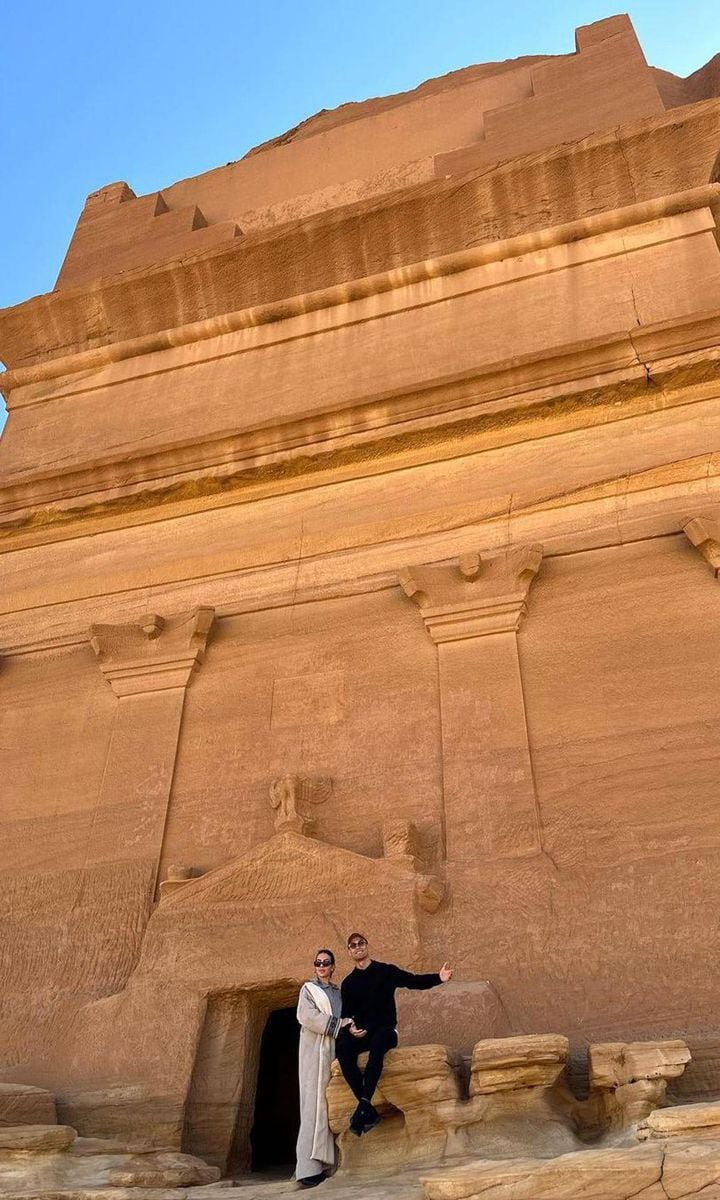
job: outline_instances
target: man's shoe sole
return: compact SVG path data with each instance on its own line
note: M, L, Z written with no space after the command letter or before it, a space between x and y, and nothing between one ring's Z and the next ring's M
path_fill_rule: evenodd
M369 1122L364 1125L362 1131L364 1133L368 1132L378 1126L382 1122L382 1118L379 1114Z

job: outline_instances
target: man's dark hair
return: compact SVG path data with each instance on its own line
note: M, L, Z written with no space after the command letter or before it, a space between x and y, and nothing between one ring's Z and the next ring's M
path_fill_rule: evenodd
M355 931L348 936L347 940L347 944L356 939L362 939L366 944L368 941L367 937L362 933Z
M314 958L317 959L318 955L322 954L327 955L330 960L332 965L335 966L335 958L334 953L329 949L325 948L321 948L316 951Z

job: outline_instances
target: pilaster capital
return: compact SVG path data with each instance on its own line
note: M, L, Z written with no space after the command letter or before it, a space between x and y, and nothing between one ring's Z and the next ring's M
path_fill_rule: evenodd
M399 574L399 581L407 596L420 608L426 629L434 642L438 644L517 630L525 613L527 594L542 561L543 546L535 544L515 547L495 557L484 560L479 553L463 554L456 563L423 565L404 568Z
M720 522L702 517L693 517L683 527L683 531L701 555L709 564L712 568L716 579L720 574Z
M97 657L102 674L118 697L186 687L192 674L203 661L215 610L211 607L199 607L192 612L164 618L156 614L150 614L136 623L118 625L98 624L90 627L90 643Z

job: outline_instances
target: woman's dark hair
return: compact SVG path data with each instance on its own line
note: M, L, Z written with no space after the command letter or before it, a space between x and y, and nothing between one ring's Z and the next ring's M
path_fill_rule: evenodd
M335 957L332 951L326 948L321 948L316 951L314 958L316 959L320 954L327 955L331 962L332 966L335 966Z

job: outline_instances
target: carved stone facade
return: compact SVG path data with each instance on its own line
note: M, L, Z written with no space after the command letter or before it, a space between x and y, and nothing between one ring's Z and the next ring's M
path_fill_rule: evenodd
M341 954L349 930L364 929L376 955L421 971L453 961L455 989L403 1011L403 1054L430 1043L428 1087L447 1106L441 1129L417 1094L403 1119L404 1075L393 1075L388 1161L426 1124L438 1144L482 1146L454 1118L520 1104L481 1089L484 1072L530 1072L535 1116L568 1139L557 1071L569 1041L568 1079L596 1042L613 1070L649 1038L665 1066L593 1086L583 1120L622 1138L641 1114L652 1142L662 1097L705 1101L720 1089L717 886L720 845L719 747L720 393L720 98L712 65L685 82L647 65L628 17L615 16L578 30L575 53L472 68L404 95L322 114L237 162L144 197L113 183L87 199L55 290L0 313L0 382L10 415L0 443L0 780L0 1083L51 1089L61 1121L87 1136L138 1135L225 1167L249 1165L263 1030L286 1018L319 945ZM482 1063L478 1046L503 1037L526 1039L527 1062ZM661 1056L681 1038L694 1056L681 1076ZM556 1031L543 1084L531 1039ZM474 1053L470 1098L454 1065Z

